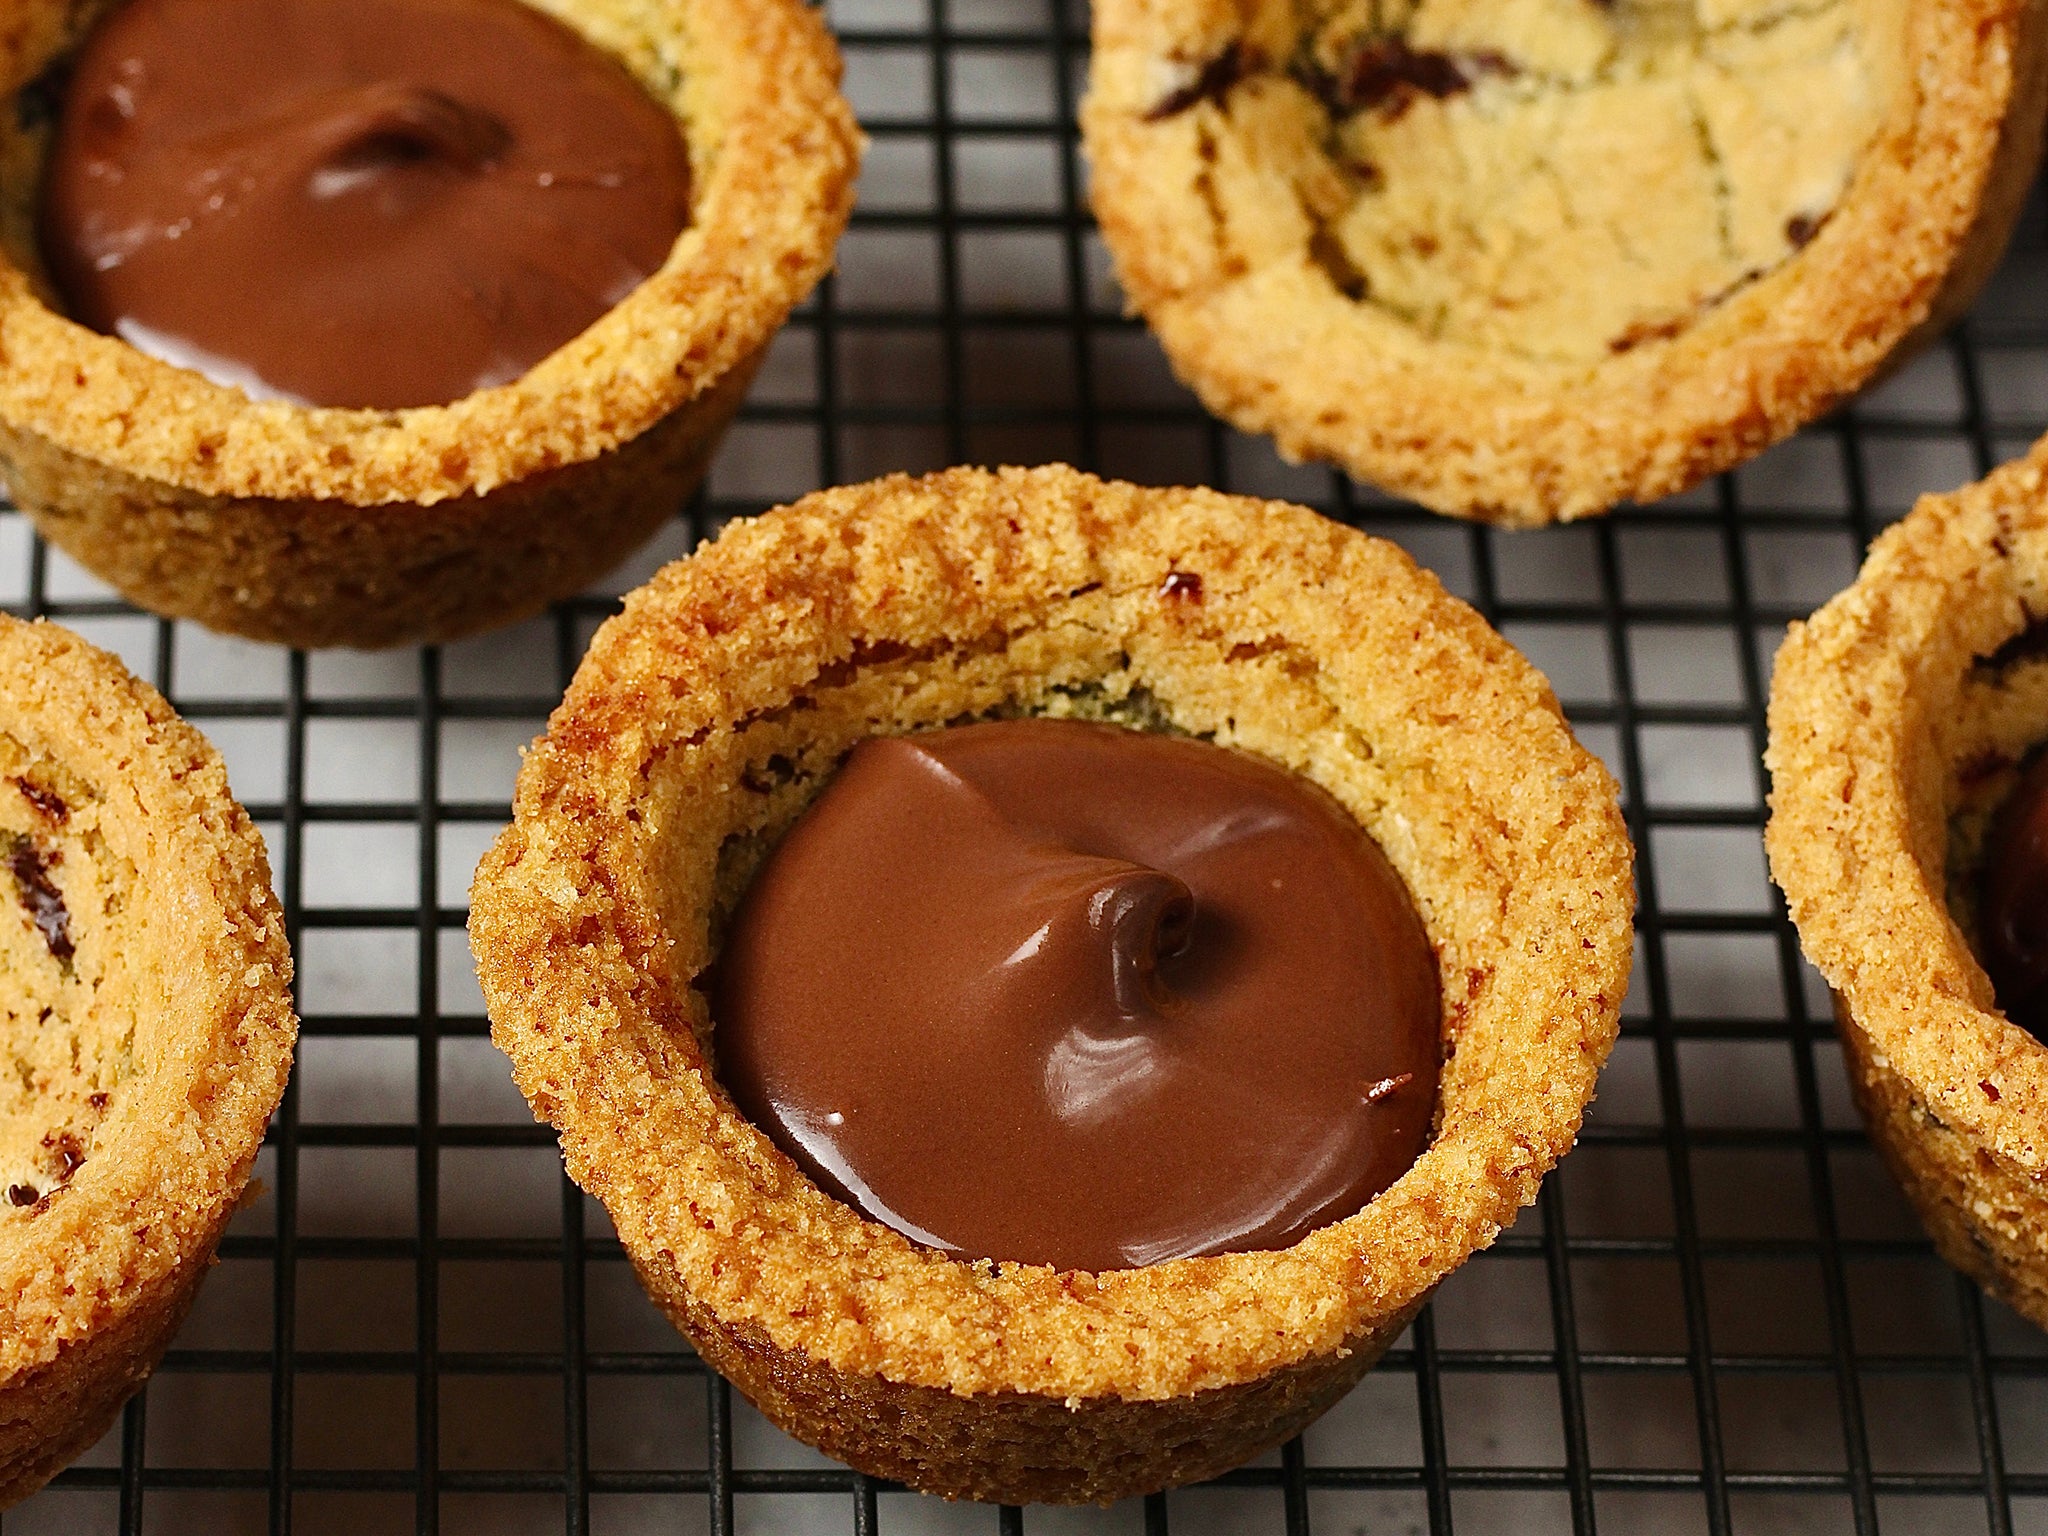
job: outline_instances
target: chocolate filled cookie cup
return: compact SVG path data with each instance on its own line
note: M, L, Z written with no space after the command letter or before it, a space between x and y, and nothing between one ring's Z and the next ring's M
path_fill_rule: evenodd
M206 741L114 660L61 629L0 616L0 1014L8 1067L0 1097L0 1508L26 1497L100 1437L157 1361L188 1310L244 1188L288 1072L297 1027L289 1000L291 961L259 833L229 793L222 761Z
M1515 525L1574 519L1675 492L1758 453L1864 385L1960 314L1998 259L2038 161L2048 86L2041 7L2009 0L1837 0L1805 8L1761 0L1706 0L1677 7L1638 0L1403 0L1390 4L1105 0L1093 10L1094 54L1083 120L1096 211L1126 292L1205 405L1244 430L1270 434L1289 457L1325 460L1438 511Z
M1856 582L1792 632L1777 660L1770 711L1771 819L1766 836L1773 875L1785 891L1806 955L1831 984L1852 1087L1873 1141L1945 1258L2033 1322L2048 1328L2048 1046L2008 1014L1985 967L1985 866L2005 839L1998 817L2048 733L2048 652L2039 643L2048 606L2048 457L2041 450L1956 493L1928 497L1876 542Z
M826 269L850 208L860 138L836 84L840 61L822 23L797 0L568 0L544 9L623 66L679 128L688 158L688 220L656 269L601 316L522 373L444 403L375 410L256 398L65 317L38 244L39 203L68 69L95 22L114 8L29 1L0 44L0 298L0 473L47 538L144 607L236 633L301 645L378 646L450 638L520 618L596 579L646 539L693 491L778 327ZM394 338L432 351L434 335Z
M896 478L821 493L742 525L654 578L601 633L521 776L513 824L479 867L470 929L495 1035L537 1115L558 1127L570 1174L605 1203L645 1287L705 1356L784 1429L863 1470L942 1495L1004 1501L1103 1502L1215 1474L1292 1435L1354 1383L1410 1321L1438 1282L1509 1223L1572 1141L1615 1031L1630 958L1631 860L1610 777L1574 742L1542 677L1399 550L1294 507L1192 490L1144 490L1050 468ZM1366 1207L1276 1251L1233 1252L1095 1272L948 1258L830 1198L737 1109L718 1076L715 963L753 874L858 744L942 726L1023 716L1071 717L1212 740L1317 784L1376 841L1412 899L1442 982L1442 1074L1427 1149Z

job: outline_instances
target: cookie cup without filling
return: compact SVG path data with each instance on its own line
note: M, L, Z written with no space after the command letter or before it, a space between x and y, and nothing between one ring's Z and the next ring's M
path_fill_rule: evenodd
M681 123L693 163L693 216L662 268L596 323L517 380L446 405L391 412L263 404L75 324L53 309L34 254L34 196L47 136L47 109L23 110L105 6L26 0L0 35L0 92L9 96L0 164L0 472L47 538L144 607L240 634L301 645L377 646L449 638L523 617L601 576L653 533L695 489L776 329L827 268L850 209L860 138L837 86L839 56L817 16L796 0L547 0L546 9L622 59Z
M1299 39L1280 0L1103 0L1094 7L1092 78L1082 112L1095 210L1130 302L1160 337L1177 373L1213 411L1244 430L1270 434L1288 458L1326 461L1441 512L1519 526L1573 519L1676 492L1760 452L1880 375L1961 314L1998 260L2038 163L2048 91L2048 18L2036 0L1906 0L1892 96L1843 191L1814 227L1790 233L1791 252L1768 270L1742 272L1727 291L1565 359L1434 337L1370 299L1349 299L1332 277L1303 188L1271 167L1278 150L1266 118L1240 130L1231 115L1243 84L1216 90L1200 71L1242 43L1280 72ZM1507 237L1511 204L1548 195L1535 177L1482 203L1472 238ZM1496 49L1517 40L1481 32L1467 44L1473 91L1512 88L1488 77L1511 66ZM1391 98L1391 118L1443 109L1426 98L1460 90L1439 80ZM1611 153L1633 153L1626 132Z
M2028 634L2048 613L2048 449L2041 448L1957 493L1923 498L1909 517L1877 540L1856 582L1789 635L1775 667L1768 760L1773 786L1767 849L1807 955L1831 985L1854 1092L1872 1138L1945 1258L2036 1324L2048 1328L2048 1047L2005 1017L1969 941L1969 849L2023 756L2048 737L2048 659Z
M0 619L0 839L14 872L0 871L0 1016L10 1066L0 1108L0 1332L0 1508L24 1498L99 1438L159 1358L185 1314L244 1190L269 1117L283 1092L297 1026L287 997L292 966L260 836L229 791L219 754L119 663L58 627ZM61 895L72 954L63 962L30 920L20 861L26 850Z
M1106 1501L1218 1473L1293 1434L1355 1382L1415 1314L1436 1283L1511 1221L1573 1139L1615 1032L1630 958L1631 861L1610 777L1572 738L1541 675L1398 549L1291 506L1187 490L1143 490L1055 468L897 478L822 492L744 524L658 575L600 633L519 780L514 821L478 869L470 930L494 1031L537 1115L558 1127L570 1174L605 1203L646 1288L703 1354L784 1429L863 1470L948 1496L1010 1501ZM952 1261L824 1196L735 1109L712 1075L704 979L723 919L771 843L859 739L1005 713L1084 714L1194 733L1262 754L1323 784L1372 832L1412 891L1442 968L1446 1051L1435 1140L1408 1173L1362 1211L1282 1251L1192 1259L1098 1275Z

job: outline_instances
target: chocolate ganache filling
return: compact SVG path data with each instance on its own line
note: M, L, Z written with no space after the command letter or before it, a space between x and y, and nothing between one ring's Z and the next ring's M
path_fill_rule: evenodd
M131 0L96 27L75 61L43 186L40 232L45 261L74 319L260 398L330 406L397 408L443 403L518 377L600 317L663 263L689 216L690 165L675 119L615 60L557 21L514 0Z
M1411 1165L1429 1137L1439 1070L1439 989L1434 955L1405 887L1376 844L1321 787L1259 759L1208 743L1071 721L1019 720L864 742L764 864L733 918L712 989L718 1071L740 1109L826 1191L917 1241L956 1256L1100 1271L1206 1254L1283 1248L1362 1207Z
M1980 956L2002 1008L2014 1022L2048 1040L2048 751L2035 753L1992 822L1987 842L1979 906Z

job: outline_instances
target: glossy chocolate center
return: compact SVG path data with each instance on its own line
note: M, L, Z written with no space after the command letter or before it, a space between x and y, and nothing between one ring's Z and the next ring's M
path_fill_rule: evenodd
M1992 821L1987 844L1979 909L1980 955L2006 1015L2038 1036L2048 1039L2048 751L2034 754L2013 791Z
M956 1255L1100 1271L1201 1254L1281 1248L1359 1209L1411 1165L1429 1137L1439 1066L1439 991L1434 955L1404 886L1377 846L1325 791L1260 759L1209 744L1084 723L1027 719L864 742L764 865L736 914L719 963L713 1008L719 1073L740 1108L828 1192L918 1241Z
M45 180L40 233L46 261L73 317L162 358L263 397L317 405L393 408L442 403L518 377L602 315L662 264L689 215L689 158L675 121L618 63L560 23L513 0L131 0L94 30L75 63Z

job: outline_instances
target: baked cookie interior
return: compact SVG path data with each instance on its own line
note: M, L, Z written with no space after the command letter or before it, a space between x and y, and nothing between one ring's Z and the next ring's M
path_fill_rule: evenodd
M47 759L35 760L19 740L0 731L0 933L0 1205L0 1226L30 1218L73 1177L93 1151L95 1134L115 1102L132 1061L134 1004L122 1000L134 982L109 936L114 919L131 898L135 871L99 836L95 799L83 785Z
M1213 99L1224 119L1198 125L1227 262L1243 272L1307 251L1342 295L1385 311L1432 339L1551 363L1586 363L1668 336L1790 259L1830 217L1905 82L1903 0L1311 0L1300 10L1265 0L1239 43L1218 58L1167 67L1152 115L1158 120Z

